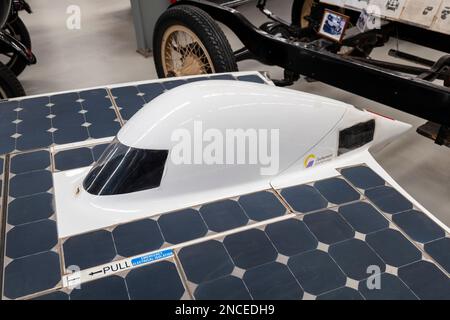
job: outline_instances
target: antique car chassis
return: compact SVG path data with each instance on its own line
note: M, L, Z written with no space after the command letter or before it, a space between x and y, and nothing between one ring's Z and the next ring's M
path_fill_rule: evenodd
M222 23L231 29L245 46L235 52L235 60L255 59L267 65L275 65L285 69L285 79L274 82L278 85L290 85L302 75L308 79L314 79L419 117L428 120L428 123L418 129L419 133L433 139L437 144L450 146L450 54L445 55L435 62L424 59L399 51L391 50L390 55L424 65L424 67L416 67L372 59L363 54L352 56L337 53L342 46L351 46L361 48L361 52L370 51L375 47L383 46L391 35L409 41L449 53L448 36L409 25L393 22L385 22L380 29L373 29L366 32L353 32L349 29L345 38L340 44L321 38L307 40L309 35L315 33L312 27L302 28L292 25L273 14L266 8L266 0L258 0L257 7L272 21L264 24L259 28L255 26L244 16L234 8L240 1L230 1L230 5L225 4L219 5L208 1L198 0L180 0L171 5L190 5L202 9L214 19ZM431 82L436 79L444 81L444 87Z

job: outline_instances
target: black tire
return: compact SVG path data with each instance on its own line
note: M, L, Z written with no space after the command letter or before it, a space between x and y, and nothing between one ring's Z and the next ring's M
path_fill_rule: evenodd
M7 67L4 64L0 63L0 99L7 99L16 97L25 96L25 92L24 89L19 81L12 71Z
M7 31L11 35L18 40L27 48L31 50L31 39L28 31L25 25L22 20L18 16L15 19L6 23L3 29ZM8 61L2 59L5 65L17 76L21 74L28 64L26 60L21 55L15 54L8 58L3 52L1 54L9 59Z
M303 7L305 4L305 0L294 0L292 5L291 12L291 21L292 25L304 27L307 27L303 25L301 25L301 15L303 8Z
M197 36L202 43L210 57L215 73L233 72L238 70L232 49L225 35L217 23L204 11L196 7L188 5L178 5L167 10L161 15L156 23L154 32L153 47L154 61L158 77L163 78L167 76L164 72L162 53L162 44L164 34L169 27L176 25L180 25L189 29Z

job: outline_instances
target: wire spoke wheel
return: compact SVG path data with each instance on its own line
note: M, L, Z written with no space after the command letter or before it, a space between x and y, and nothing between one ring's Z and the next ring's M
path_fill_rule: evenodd
M302 28L305 28L309 26L309 22L306 18L307 16L308 18L311 14L313 3L314 0L305 0L300 13L300 24Z
M204 11L192 5L175 5L167 10L161 15L156 24L153 41L154 62L157 73L160 78L198 75L216 73L233 72L238 70L233 51L225 35L218 24Z
M163 62L164 73L166 77L195 75L213 73L215 72L212 61L204 45L201 41L192 31L185 27L180 25L174 25L167 29L163 36L163 40L161 44L161 50L164 63Z

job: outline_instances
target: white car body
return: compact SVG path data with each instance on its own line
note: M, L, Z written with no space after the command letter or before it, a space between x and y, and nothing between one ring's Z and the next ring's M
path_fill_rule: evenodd
M63 237L145 217L150 217L161 213L189 207L225 198L272 188L278 188L307 181L318 180L321 176L328 175L337 165L347 165L351 162L369 162L373 160L367 150L373 148L380 148L409 129L410 125L374 114L335 100L297 91L266 85L234 81L209 80L180 86L158 97L144 107L127 122L119 132L117 138L123 145L139 149L170 150L159 187L125 194L109 195L93 195L83 189L83 181L91 167L72 170L55 174L55 184L59 235ZM175 164L171 159L171 152L178 142L172 139L173 131L183 129L195 136L194 125L198 121L202 122L203 130L214 129L224 132L228 129L258 130L279 129L279 169L274 175L262 175L260 164ZM338 156L339 134L342 130L372 120L376 121L373 139L367 144Z

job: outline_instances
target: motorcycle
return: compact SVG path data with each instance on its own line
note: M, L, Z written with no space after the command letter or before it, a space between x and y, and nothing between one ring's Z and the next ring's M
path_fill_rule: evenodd
M10 14L12 7L12 0L2 0L0 6L0 49L6 49L6 52L14 52L23 54L27 61L35 61L35 59L31 52L27 50L25 46L7 33L3 32L3 27L10 21ZM21 84L12 70L2 62L0 62L0 99L6 99L25 95L25 92Z
M29 33L25 25L19 16L19 11L25 11L30 14L32 13L31 7L29 5L25 0L5 0L3 5L1 14L4 21L3 22L0 32L0 62L4 63L17 77L25 69L27 65L31 65L36 63L36 59L31 50L31 41Z

